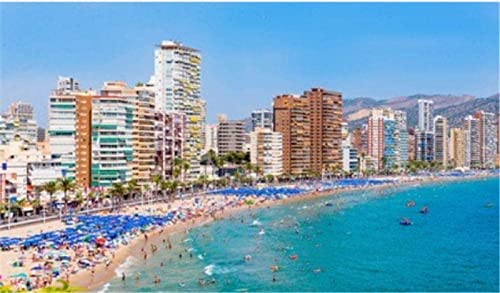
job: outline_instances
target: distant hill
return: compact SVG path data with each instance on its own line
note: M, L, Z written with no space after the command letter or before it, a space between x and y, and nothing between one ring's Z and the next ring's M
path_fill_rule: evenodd
M382 107L389 107L393 109L407 111L408 127L415 127L417 123L417 118L418 112L417 103L418 99L426 99L434 101L434 115L441 115L449 119L449 126L454 127L459 126L464 116L474 113L475 111L482 110L489 112L498 113L499 109L499 94L494 95L487 98L478 98L468 95L457 96L449 95L442 95L438 94L434 95L416 94L416 95L397 97L385 100L377 100L367 97L348 99L344 100L344 117L349 123L349 128L353 129L367 122L371 108Z

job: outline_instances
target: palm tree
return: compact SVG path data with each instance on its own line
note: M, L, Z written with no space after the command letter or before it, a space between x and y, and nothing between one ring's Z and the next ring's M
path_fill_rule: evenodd
M167 197L166 194L170 189L171 187L171 182L166 180L162 180L160 183L160 188L163 194L162 197L165 198Z
M131 179L127 184L127 194L130 195L131 195L131 197L135 199L135 196L138 191L139 191L139 187L136 179Z
M60 178L57 180L58 188L64 192L64 198L63 198L65 206L65 209L67 209L69 200L68 195L68 191L70 191L74 189L75 185L73 180L71 179L67 178L63 177L65 178Z
M182 172L182 169L183 161L185 161L181 158L175 158L174 161L173 175L174 178L178 179Z
M43 187L43 191L44 189L49 195L51 206L51 210L52 208L52 204L54 201L53 195L57 192L58 188L58 185L56 181L50 181L46 183L45 183Z
M183 160L182 166L183 174L183 181L186 182L186 176L187 172L190 168L190 164L187 160Z
M181 183L177 180L173 180L175 181L172 181L170 186L171 192L170 194L171 198L175 199L175 197L177 193L177 189L180 185Z
M118 202L118 207L123 197L126 192L126 189L124 185L120 182L115 182L115 184L114 182L109 190L109 193L112 197L112 202L114 201L113 198L116 198Z
M160 175L156 174L151 177L155 187L155 195L159 194L158 193L158 192L162 178Z

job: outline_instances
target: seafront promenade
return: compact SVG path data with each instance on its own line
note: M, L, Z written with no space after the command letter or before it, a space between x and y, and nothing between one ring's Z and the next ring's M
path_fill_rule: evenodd
M121 204L119 210L108 208L104 210L67 216L47 222L14 227L10 230L0 231L0 244L4 250L0 254L0 261L7 265L1 267L2 283L19 289L40 288L50 285L57 279L66 279L73 285L89 290L97 288L114 276L114 269L132 253L141 255L145 251L138 251L138 245L149 239L151 244L156 235L163 235L163 240L173 233L183 232L195 226L205 224L220 217L225 217L242 209L263 207L290 201L328 195L347 190L358 190L427 182L435 182L439 180L462 180L495 175L495 172L476 172L460 176L449 174L422 176L393 177L366 179L350 179L323 181L312 181L286 186L229 188L211 191L205 195L197 194L167 202L160 199L150 202L135 202L131 204ZM146 253L144 257L152 257Z

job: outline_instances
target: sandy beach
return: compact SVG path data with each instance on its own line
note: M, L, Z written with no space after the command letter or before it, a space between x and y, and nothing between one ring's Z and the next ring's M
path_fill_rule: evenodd
M178 233L184 233L191 228L207 224L214 220L228 217L243 210L263 208L286 203L311 199L324 196L329 196L349 191L362 190L384 190L390 188L397 188L419 184L426 184L440 181L466 180L482 178L480 176L463 178L447 177L401 177L397 182L371 186L339 189L339 188L308 192L295 196L277 200L272 200L261 198L254 198L254 205L248 205L242 200L232 196L225 197L221 196L211 196L201 197L200 203L195 203L194 199L182 200L175 200L174 202L123 208L120 214L131 215L135 214L152 215L161 215L170 210L192 209L199 208L200 213L195 213L193 217L164 227L156 227L142 234L138 234L126 245L120 245L117 249L103 252L108 261L102 261L93 267L77 270L76 274L66 274L71 286L87 291L96 291L116 276L116 269L131 255L138 256L149 251L150 247L158 246L162 249L161 243L172 235ZM0 252L0 261L2 265L1 274L3 278L20 273L29 273L29 268L36 264L30 257L31 251L22 251L17 248L12 250ZM62 229L67 226L60 221L53 221L29 226L16 228L9 231L0 231L0 236L13 236L23 237L37 233ZM75 251L67 248L67 252L71 257L70 267L76 268L78 259L83 255L77 255ZM17 260L21 254L26 254L24 267L14 267L10 264ZM215 206L220 207L214 211L206 211L209 206Z

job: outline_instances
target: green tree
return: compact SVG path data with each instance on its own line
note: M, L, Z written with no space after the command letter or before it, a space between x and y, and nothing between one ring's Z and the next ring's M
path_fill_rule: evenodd
M50 181L46 183L45 183L43 187L43 190L49 194L50 201L51 205L51 210L52 208L52 203L54 202L54 198L53 196L58 190L58 185L56 181Z
M68 192L73 190L75 188L75 184L73 180L68 178L64 178L59 178L57 181L58 186L61 191L63 191L64 195L63 199L64 201L65 208L67 209L69 200L68 193Z
M111 187L108 191L109 193L112 197L112 202L114 197L118 202L118 206L120 206L120 204L126 192L126 189L123 183L119 182L114 182Z

